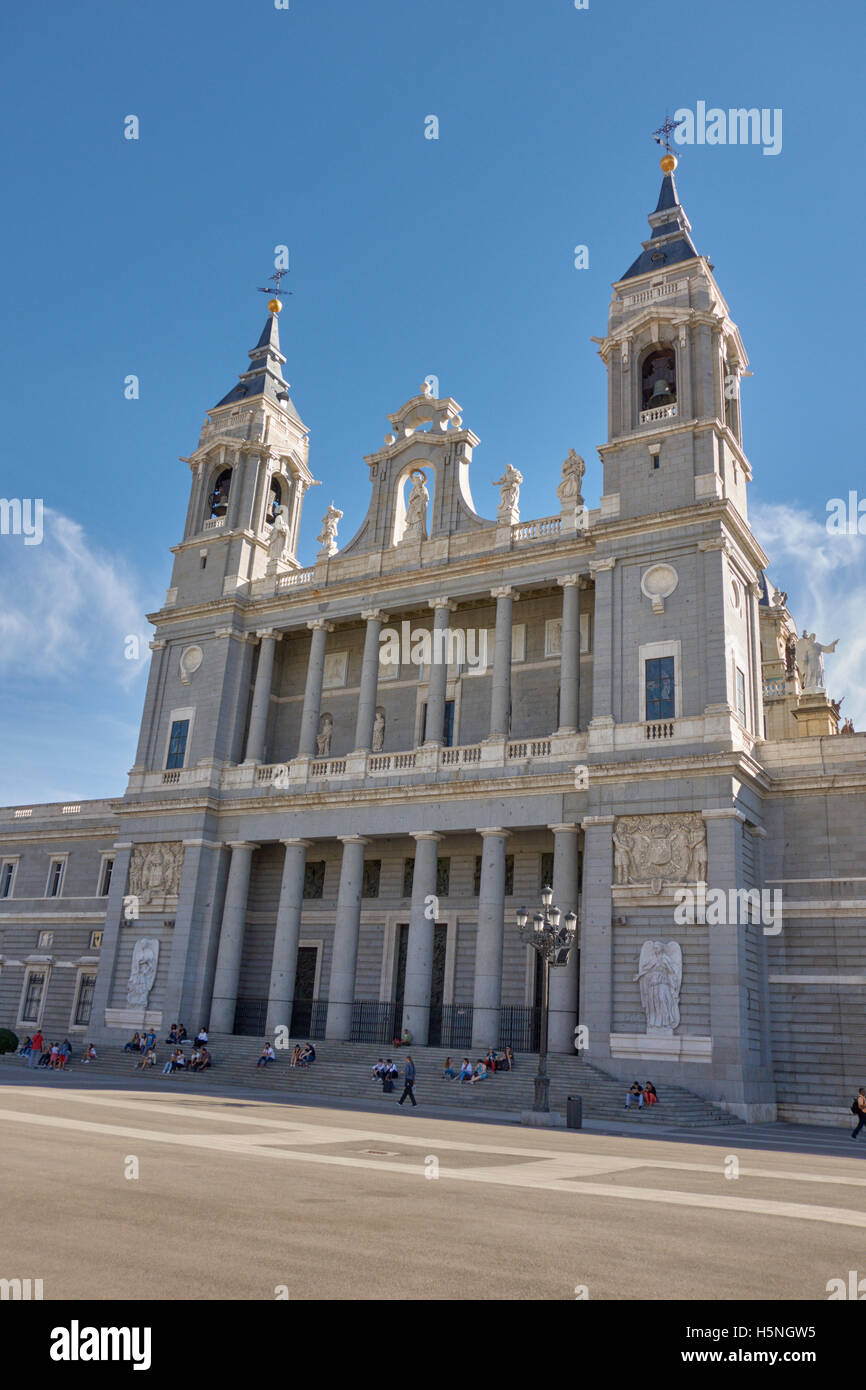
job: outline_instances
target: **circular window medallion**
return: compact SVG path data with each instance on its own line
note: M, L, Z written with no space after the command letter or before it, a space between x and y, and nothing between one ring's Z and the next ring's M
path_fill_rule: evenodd
M730 587L731 599L732 604L736 611L740 611L742 596L740 585L736 579L732 579Z
M675 590L678 584L678 573L672 565L661 563L652 566L645 571L641 579L641 589L644 595L650 599L655 612L664 612L664 599L670 596Z
M192 676L200 667L203 661L203 652L199 646L195 645L186 648L183 652L180 659L180 671L182 684L189 684Z

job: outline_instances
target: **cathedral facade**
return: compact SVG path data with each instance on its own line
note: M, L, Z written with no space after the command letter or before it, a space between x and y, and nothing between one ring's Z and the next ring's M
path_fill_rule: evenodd
M608 382L608 426L600 507L583 505L584 461L572 450L550 470L550 515L521 520L519 468L504 468L495 519L477 513L469 480L478 438L429 380L391 416L383 445L366 457L370 505L358 532L343 545L338 506L327 508L314 565L296 557L301 508L312 483L307 434L284 379L276 298L246 371L208 415L189 464L190 500L166 598L158 613L138 749L126 791L115 800L0 809L0 1025L116 1044L143 1024L261 1035L285 1024L293 1035L380 1044L401 1032L454 1053L499 1044L530 1051L538 1045L540 974L514 923L521 905L533 915L548 884L562 913L578 913L578 938L567 964L550 971L550 1050L573 1055L576 1041L595 1065L630 1082L635 1074L682 1085L748 1119L834 1120L866 1076L863 1018L866 983L866 734L843 737L825 688L822 643L798 631L747 518L751 466L744 450L739 392L748 357L707 258L697 252L666 155L660 194L640 255L613 287L606 336L596 340Z

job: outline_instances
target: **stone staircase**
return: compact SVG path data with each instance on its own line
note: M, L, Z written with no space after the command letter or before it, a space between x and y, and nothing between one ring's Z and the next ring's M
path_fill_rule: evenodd
M242 1088L253 1094L289 1093L304 1098L376 1101L397 1104L403 1080L391 1095L384 1096L380 1084L371 1081L371 1068L377 1057L390 1055L382 1046L314 1040L318 1060L311 1068L289 1068L290 1049L276 1051L276 1060L263 1069L255 1066L263 1040L233 1035L211 1035L209 1047L215 1061L207 1072L190 1075L179 1073L163 1078L160 1071L171 1049L160 1042L157 1066L145 1074L135 1069L136 1057L113 1047L98 1047L99 1061L86 1071L93 1076L158 1080L183 1091L206 1090L218 1085ZM736 1117L681 1087L660 1086L661 1103L654 1107L624 1109L626 1084L604 1073L579 1056L552 1055L548 1059L551 1110L565 1112L567 1095L582 1096L584 1120L637 1126L716 1127L742 1123ZM537 1054L517 1054L515 1069L471 1085L442 1077L443 1048L411 1048L417 1071L416 1092L420 1107L445 1107L470 1113L518 1112L532 1108ZM66 1073L55 1074L60 1082L85 1070L74 1062ZM402 1075L406 1049L390 1051ZM6 1056L0 1062L24 1069L24 1060ZM457 1067L462 1058L452 1054Z

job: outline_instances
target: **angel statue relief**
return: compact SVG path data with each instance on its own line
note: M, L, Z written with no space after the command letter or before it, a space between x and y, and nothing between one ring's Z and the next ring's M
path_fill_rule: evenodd
M638 973L634 978L640 985L641 1004L646 1014L648 1033L661 1032L669 1035L680 1023L679 998L682 980L682 949L676 941L663 942L656 940L646 940L641 948Z

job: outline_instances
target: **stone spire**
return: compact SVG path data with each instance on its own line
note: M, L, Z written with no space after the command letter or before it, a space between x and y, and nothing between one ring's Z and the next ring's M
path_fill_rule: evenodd
M278 299L272 299L269 304L270 314L255 347L249 351L250 367L239 376L238 384L217 403L217 407L248 401L258 396L263 396L286 411L296 420L300 420L289 396L289 385L283 377L282 368L287 360L280 350L278 323L278 315L282 306Z
M642 243L643 250L621 278L624 280L663 269L674 264L696 258L698 254L689 234L691 226L679 200L674 177L677 160L673 154L666 154L660 162L663 173L663 178L656 209L647 217L652 231L651 238Z

